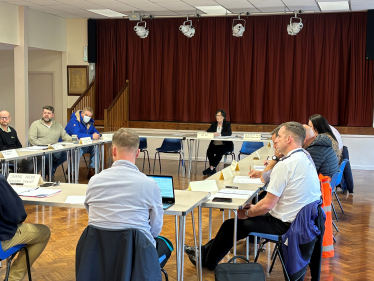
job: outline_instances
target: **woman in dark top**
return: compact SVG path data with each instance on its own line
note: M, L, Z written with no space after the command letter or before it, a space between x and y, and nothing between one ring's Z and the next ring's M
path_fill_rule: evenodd
M230 141L212 140L209 145L207 152L207 156L209 160L210 166L205 170L203 172L204 175L211 175L216 173L216 169L215 169L220 162L224 154L228 152L232 152L234 148L233 144L234 143ZM231 136L232 134L231 127L231 123L225 120L226 116L226 112L223 110L218 110L216 113L216 121L212 123L210 127L206 132L214 132L214 137L221 136Z

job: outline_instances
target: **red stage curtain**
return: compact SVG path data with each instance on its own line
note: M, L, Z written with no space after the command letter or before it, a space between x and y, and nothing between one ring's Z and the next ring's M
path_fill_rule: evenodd
M107 107L124 84L126 79L130 79L130 120L196 122L213 122L216 109L226 109L228 121L236 123L275 124L291 120L306 123L309 116L316 113L324 115L332 125L351 126L372 126L373 114L373 86L374 70L373 61L365 61L366 29L367 13L310 14L302 15L304 27L297 36L289 36L285 30L291 16L259 16L246 18L246 30L242 38L236 38L231 35L232 18L213 18L193 19L193 25L197 28L194 38L187 38L177 28L183 23L183 19L155 19L146 23L150 31L148 39L140 39L132 29L136 23L125 20L98 20L98 59L97 70L99 118L103 116L103 109Z

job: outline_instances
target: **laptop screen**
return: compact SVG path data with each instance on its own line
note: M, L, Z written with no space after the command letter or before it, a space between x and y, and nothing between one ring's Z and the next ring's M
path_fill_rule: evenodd
M148 177L153 178L157 183L160 188L161 192L162 198L170 198L170 199L174 198L174 191L173 184L173 180L172 176L162 176L148 175Z

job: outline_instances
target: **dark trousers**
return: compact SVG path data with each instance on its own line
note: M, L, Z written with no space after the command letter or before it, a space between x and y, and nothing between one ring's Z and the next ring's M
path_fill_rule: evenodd
M154 238L156 242L156 248L158 255L159 258L163 256L164 255L167 257L161 262L160 267L163 268L170 257L171 256L171 252L165 241L162 239L157 237L155 238Z
M222 225L215 238L208 242L206 245L202 246L202 265L211 269L215 267L231 249L233 245L233 241L234 219L230 219L225 221ZM271 234L282 235L289 229L290 225L289 223L285 223L273 217L269 213L261 216L250 218L243 220L238 219L237 228L237 236L236 241L247 237L250 232L257 232Z
M217 167L221 160L223 155L228 152L228 149L226 145L215 145L212 143L208 146L207 155L210 165L210 166Z

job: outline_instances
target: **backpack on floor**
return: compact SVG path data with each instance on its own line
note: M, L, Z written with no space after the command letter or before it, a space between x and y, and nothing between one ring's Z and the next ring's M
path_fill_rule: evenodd
M265 275L262 266L258 263L249 262L245 257L239 256L235 256L226 263L222 263L217 265L215 271L215 281L265 281ZM234 263L232 262L237 259L242 259L246 261L246 263Z

